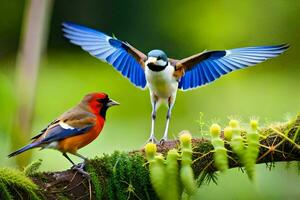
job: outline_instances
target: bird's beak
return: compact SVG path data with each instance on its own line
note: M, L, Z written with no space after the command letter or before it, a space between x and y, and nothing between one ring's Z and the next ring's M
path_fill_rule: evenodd
M153 57L149 57L148 59L148 63L153 63L154 65L157 61L157 58Z
M121 104L111 99L110 98L107 104L108 107L119 105Z

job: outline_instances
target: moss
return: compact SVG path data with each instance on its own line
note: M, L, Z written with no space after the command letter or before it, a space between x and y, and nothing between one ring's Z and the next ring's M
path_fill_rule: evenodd
M100 200L103 196L103 194L106 194L107 197L110 192L111 193L109 190L110 190L109 183L109 177L111 176L111 172L112 166L110 166L109 158L111 158L107 155L105 155L101 158L96 157L96 158L89 161L87 167L88 171L91 170L93 171L91 172L97 174L97 177L93 176L92 177L92 181L94 188L99 186L97 186L99 183L100 187L102 188L106 188L104 189L103 189L101 194L100 197L101 197ZM111 198L106 197L105 199L109 199ZM95 179L99 178L98 179L98 180Z
M37 174L37 172L40 167L42 163L42 159L37 159L39 160L34 161L28 165L24 168L23 173L27 176L33 176L36 172Z
M12 200L13 198L13 197L10 193L5 184L1 181L0 182L0 195L1 199Z
M157 199L157 198L152 188L150 183L148 170L145 166L145 159L143 154L139 153L133 154L129 154L125 152L115 152L110 155L104 155L103 157L94 159L89 161L88 166L88 171L98 175L97 177L92 175L92 182L94 187L101 188L105 188L105 190L100 189L101 192L98 191L98 195L95 188L95 195L100 196L104 199L121 199L119 200L128 199Z
M94 166L88 165L87 170L90 175L91 181L93 185L95 193L95 199L100 200L102 199L102 193L103 195L101 184L99 180L100 180L98 174L97 176L96 170L92 167Z
M113 179L114 189L117 191L116 196L117 199L127 199L127 193L126 195L127 188L126 186L131 182L130 177L127 176L127 172L126 171L127 169L129 174L131 171L131 163L127 162L129 161L129 157L128 156L123 154L118 154L113 161L114 165L113 170Z
M213 166L211 162L213 159L213 149L214 149L210 141L202 141L204 142L199 142L193 149L193 163L192 167L194 168L195 176L196 177L198 177L202 170L203 168L204 170L209 172L212 171L216 171L210 166ZM199 157L201 157L201 162L196 162Z
M144 166L145 160L142 154L137 154L132 157L133 164L134 163L136 163L136 164L132 166L132 170L131 179L133 184L134 182L134 188L135 186L137 196L142 196L146 198L144 199L151 199L149 198L149 194L153 197L157 197L154 195L154 192L150 183L149 174L149 172L145 165ZM134 174L139 174L139 176L137 176ZM141 164L137 164L137 163L139 163Z
M207 153L213 150L214 149L210 141L202 141L204 142L200 142L199 141L198 146L194 146L193 151L199 153Z
M48 172L36 172L32 174L28 177L31 179L38 185L40 184L36 182L38 181L39 182L45 183L49 181L48 178Z
M9 199L10 196L13 196L13 199L20 199L18 198L27 199L31 199L35 200L40 199L38 195L37 196L38 188L29 178L27 178L22 172L12 169L5 168L1 168L0 171L0 184L3 190L3 192L1 192L1 199Z

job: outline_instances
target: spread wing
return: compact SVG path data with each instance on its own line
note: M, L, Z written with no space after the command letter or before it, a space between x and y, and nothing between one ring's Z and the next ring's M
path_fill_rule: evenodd
M101 60L110 64L124 76L128 78L134 85L141 88L145 88L146 84L144 69L144 62L148 57L138 50L127 43L117 39L109 36L101 32L85 27L71 23L66 22L62 24L63 28L64 36L69 39L71 43L81 46L82 49L88 52L93 56Z
M270 58L276 57L282 53L289 48L289 45L283 44L284 45L250 47L231 49L232 50L210 51L206 51L202 53L194 55L190 57L177 61L175 65L176 67L175 75L181 76L178 87L179 89L186 90L198 87L207 84L232 71L245 68L262 62Z

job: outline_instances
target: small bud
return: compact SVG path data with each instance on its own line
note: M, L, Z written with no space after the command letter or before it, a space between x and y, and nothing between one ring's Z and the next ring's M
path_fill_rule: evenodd
M150 160L154 159L155 153L156 155L157 149L156 144L152 143L147 143L145 147L145 151L147 156L148 161L150 158Z
M168 151L168 155L170 155L172 157L176 157L177 159L178 155L177 149L172 149Z
M250 125L253 130L257 130L258 126L258 120L253 119L251 120L250 121Z
M217 124L212 124L210 128L210 132L213 137L218 137L219 136L221 131L221 127Z
M226 127L224 130L224 136L227 141L230 141L232 137L232 128L230 127Z
M232 128L238 128L239 126L239 121L234 119L231 119L229 123L229 126Z
M192 137L190 133L188 131L184 131L180 136L180 141L182 146L186 148L189 148L191 145L191 141Z

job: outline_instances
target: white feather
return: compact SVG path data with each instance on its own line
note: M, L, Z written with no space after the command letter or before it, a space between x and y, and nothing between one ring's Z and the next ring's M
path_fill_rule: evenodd
M145 71L145 73L148 87L149 87L151 93L155 95L160 98L167 99L172 96L176 95L177 90L178 86L178 83L176 79L173 75L175 70L173 66L172 66L169 62L167 66L164 70L160 71L153 71L149 69L146 64Z
M163 66L165 66L167 64L166 61L165 61L161 59L156 61L156 65Z
M59 142L55 141L48 144L48 145L43 148L56 149L58 147L58 143Z
M75 128L71 126L66 123L62 122L59 122L59 125L64 129L71 129L71 130Z

